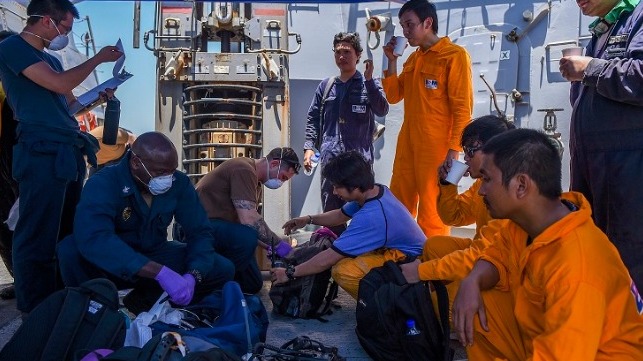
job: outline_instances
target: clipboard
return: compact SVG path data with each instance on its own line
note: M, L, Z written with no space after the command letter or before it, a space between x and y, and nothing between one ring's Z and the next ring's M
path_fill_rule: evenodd
M124 69L125 53L120 38L115 45L123 54L115 63L112 73L113 77L91 89L85 93L77 97L77 101L70 106L69 111L72 115L78 115L79 113L83 113L92 109L101 104L100 93L105 91L107 89L115 89L133 76Z

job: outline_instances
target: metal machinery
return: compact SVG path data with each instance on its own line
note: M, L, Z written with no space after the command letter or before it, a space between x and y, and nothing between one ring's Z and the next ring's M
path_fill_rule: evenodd
M321 80L338 72L331 51L333 35L341 31L359 32L365 49L362 59L373 58L376 76L380 76L387 63L381 48L393 35L402 36L397 17L401 4L392 2L352 3L328 3L296 2L276 4L262 2L250 4L179 1L158 3L155 29L143 38L155 38L150 48L158 56L157 129L168 134L183 153L183 167L195 179L224 159L240 155L256 157L275 146L288 145L297 150L302 150L306 115L315 90ZM446 35L469 51L472 60L474 92L474 117L490 114L501 114L521 127L545 129L563 150L563 189L567 188L569 156L563 145L568 143L571 108L569 101L569 84L558 72L558 61L564 48L586 44L590 36L587 26L593 19L583 16L574 0L433 0L438 10L438 36ZM264 210L268 224L276 230L289 215L314 214L320 211L318 171L312 177L298 176L276 191L266 191ZM376 121L386 124L386 134L375 143L375 172L378 183L389 184L398 133L403 119L403 102L392 105L388 115ZM398 71L413 49L407 49L398 65ZM357 70L364 70L360 60ZM461 188L470 186L462 181Z
M286 4L254 4L215 2L157 2L155 28L144 35L145 46L157 56L157 92L156 129L168 135L182 154L182 168L195 183L204 175L225 160L235 157L259 158L275 147L288 145L290 136L288 56L298 51L301 41L298 35L289 33L286 20ZM290 217L290 188L287 182L281 189L267 191L270 201L262 206L267 223L276 229ZM289 51L289 40L292 36L297 44L296 50ZM149 45L151 35L153 46Z

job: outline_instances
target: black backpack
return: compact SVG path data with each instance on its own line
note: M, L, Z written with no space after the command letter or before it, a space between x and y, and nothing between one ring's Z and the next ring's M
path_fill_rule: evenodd
M125 335L125 317L118 309L118 293L114 284L106 279L94 279L84 283L79 287L70 287L56 292L49 296L33 310L6 345L0 352L0 361L69 360L80 359L91 350L100 349L111 349L123 347Z
M331 282L331 270L329 269L318 274L300 277L283 284L272 285L268 294L273 304L273 312L297 318L314 318L326 322L320 317L330 312L331 301L337 297L338 287L334 281ZM294 248L292 253L282 261L286 264L300 264L310 259L317 254L329 248L337 237L333 232L325 228L321 228L313 233L309 241Z
M430 282L437 291L440 320L436 317L430 292L429 282L407 283L398 265L392 261L387 261L383 266L372 269L359 283L358 296L356 311L356 332L360 343L366 352L376 361L428 360L441 361L452 361L453 353L449 345L449 321L448 317L449 303L446 288L441 282ZM421 334L413 336L408 335L407 320L414 320L416 328Z

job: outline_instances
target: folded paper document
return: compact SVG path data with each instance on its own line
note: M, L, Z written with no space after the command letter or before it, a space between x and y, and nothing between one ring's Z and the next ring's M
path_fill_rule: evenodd
M120 85L133 76L133 75L127 72L124 67L125 55L121 40L119 39L116 45L123 54L115 63L112 73L113 77L106 81L100 84L83 94L77 97L77 102L70 105L70 113L75 115L92 109L101 103L100 93L106 91L106 89L115 89Z

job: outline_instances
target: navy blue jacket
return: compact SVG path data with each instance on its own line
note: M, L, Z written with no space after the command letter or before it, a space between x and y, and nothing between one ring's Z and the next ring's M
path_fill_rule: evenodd
M380 83L373 79L366 81L360 72L356 71L353 77L343 84L337 76L335 82L330 91L323 106L324 114L320 121L320 112L323 94L329 79L324 79L318 86L308 112L304 149L311 149L316 148L320 150L320 163L324 164L333 157L345 151L356 150L363 154L371 163L373 159L373 135L375 127L374 116L385 116L388 112L389 106ZM338 95L338 86L344 86L346 91Z
M633 149L643 149L643 1L636 6L632 13L623 13L610 31L608 40L602 49L595 49L600 45L597 36L593 37L586 50L586 55L595 57L588 65L583 82L573 82L571 92L571 102L574 107L572 118L570 144L571 150L587 154L587 152Z
M129 165L131 154L130 152L117 165L106 167L88 179L77 208L74 224L74 237L77 247L84 258L103 270L127 280L134 280L136 274L149 260L145 253L154 249L160 244L167 241L167 230L173 217L181 224L186 236L187 250L186 262L188 270L195 269L206 275L211 270L214 251L212 238L207 217L193 186L185 174L178 171L174 172L174 181L170 190L163 194L154 196L150 208L145 202L130 171Z

